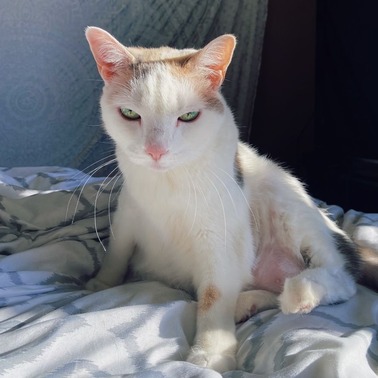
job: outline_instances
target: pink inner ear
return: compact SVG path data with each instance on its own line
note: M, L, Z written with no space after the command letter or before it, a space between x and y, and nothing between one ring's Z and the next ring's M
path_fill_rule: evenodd
M219 37L212 41L199 52L199 64L212 71L208 74L208 78L211 82L213 88L218 89L223 82L225 78L227 69L231 61L236 43L235 37L231 35L224 35Z
M115 70L115 65L111 64L106 64L100 65L102 64L97 63L97 67L100 74L104 81L108 81L114 76Z
M212 88L214 89L218 89L222 84L224 80L226 71L224 70L218 69L218 67L209 67L213 70L212 71L208 77L212 84Z
M86 37L95 60L100 74L104 81L110 80L113 77L116 70L122 63L130 63L134 58L126 49L123 45L119 43L116 39L107 32L99 28L93 27L89 27L86 31Z

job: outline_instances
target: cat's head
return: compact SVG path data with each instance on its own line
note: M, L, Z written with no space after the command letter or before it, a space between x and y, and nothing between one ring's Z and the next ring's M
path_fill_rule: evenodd
M234 136L238 133L234 130L227 130L226 123L232 129L233 125L232 115L219 91L232 57L236 41L232 35L224 35L217 38L200 50L189 49L179 50L167 47L151 49L124 46L104 30L90 26L86 31L86 36L98 67L99 72L105 84L101 101L102 115L105 127L108 133L116 143L118 153L123 154L133 163L159 170L168 170L180 165L184 165L201 158L217 139L229 133Z

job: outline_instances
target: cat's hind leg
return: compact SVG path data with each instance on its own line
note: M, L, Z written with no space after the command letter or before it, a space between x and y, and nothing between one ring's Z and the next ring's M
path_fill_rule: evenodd
M355 282L349 274L342 270L319 267L318 268L306 269L298 275L294 277L286 279L283 291L279 297L280 307L283 313L287 314L294 313L308 313L319 305L333 304L338 302L345 301L355 294L356 290Z
M356 290L356 282L354 277L357 273L359 268L358 256L353 244L342 232L336 232L328 228L324 225L324 231L318 233L314 232L306 241L309 258L309 267L294 277L285 279L283 290L279 297L280 307L283 313L308 313L313 309L319 305L333 304L347 300L355 294Z
M264 290L251 290L240 293L237 301L235 313L235 323L243 322L258 312L263 311L269 309L278 308L278 304L277 295L271 292Z

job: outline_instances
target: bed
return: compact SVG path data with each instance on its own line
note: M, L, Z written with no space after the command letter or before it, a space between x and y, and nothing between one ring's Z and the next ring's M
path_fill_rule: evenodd
M0 169L0 375L4 377L77 377L82 376L183 377L220 377L219 373L197 367L185 361L195 333L196 302L185 292L168 287L158 282L126 282L120 286L96 293L84 290L85 283L99 269L111 228L111 218L121 183L114 178L94 178L74 169L54 167ZM264 311L237 326L239 370L223 373L222 377L375 377L378 372L378 294L360 285L357 294L349 301L331 306L320 306L308 315L283 315L278 309ZM328 206L329 214L361 245L378 248L378 214L368 214L350 210L346 212L336 206Z
M221 377L219 373L184 362L194 338L197 303L188 293L168 287L158 282L126 282L120 286L94 293L85 290L85 282L99 270L111 230L111 220L121 183L105 165L112 147L99 126L98 99L102 85L83 34L85 26L96 25L104 28L125 42L149 46L167 44L181 47L190 45L199 46L225 32L234 32L239 38L238 49L224 91L241 125L248 125L251 118L259 69L268 0L179 1L175 0L115 0L108 2L97 0L5 0L1 2L0 23L0 40L2 84L0 88L0 166L12 168L0 168L0 377L105 377L109 376L152 377ZM330 306L321 306L308 315L283 315L278 309L261 312L237 326L238 350L238 370L224 373L223 377L236 378L259 377L376 377L378 369L378 294L359 286L357 294L348 302ZM328 205L319 201L357 243L378 250L378 214L370 214ZM91 169L98 177L84 174ZM242 136L250 132L241 127Z

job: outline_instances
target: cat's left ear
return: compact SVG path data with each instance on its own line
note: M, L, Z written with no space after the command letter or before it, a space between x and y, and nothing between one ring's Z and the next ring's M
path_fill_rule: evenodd
M210 80L212 88L216 90L221 86L225 78L227 69L231 61L236 44L236 38L230 34L225 34L215 39L208 44L196 54L197 66L204 71L206 76Z

